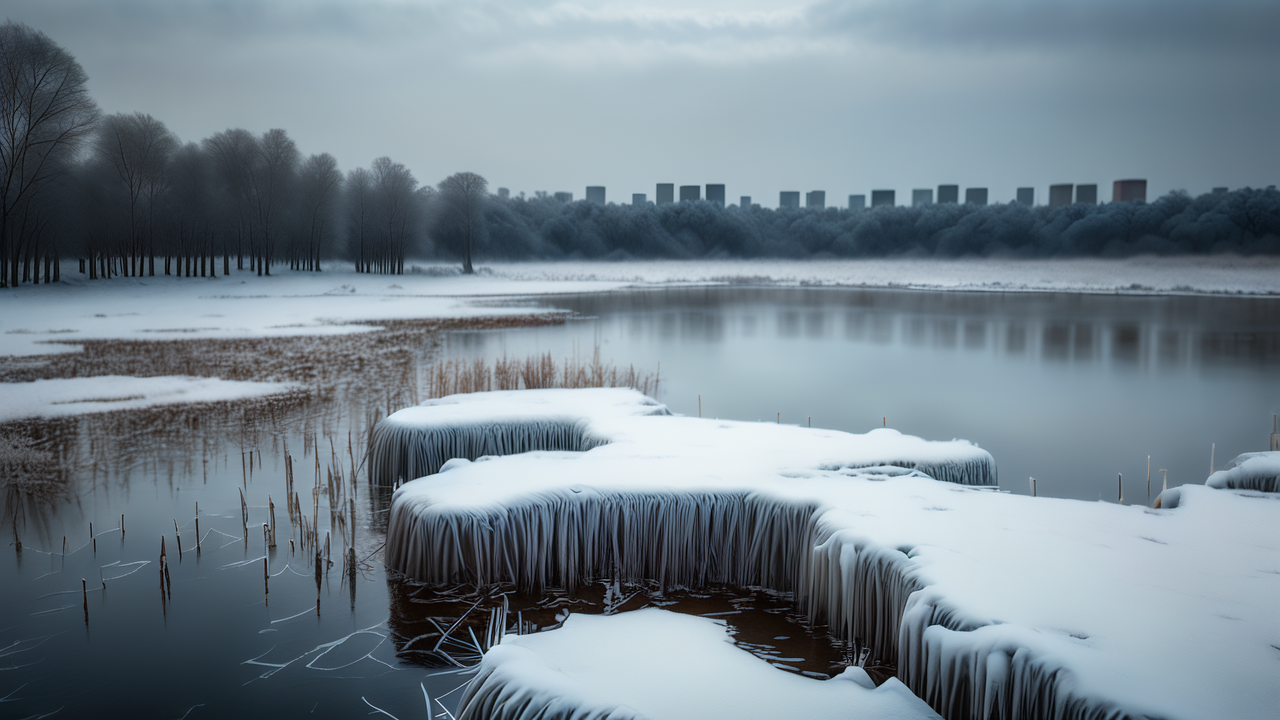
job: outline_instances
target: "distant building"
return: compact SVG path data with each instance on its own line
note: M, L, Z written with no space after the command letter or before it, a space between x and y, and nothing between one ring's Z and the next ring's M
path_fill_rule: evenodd
M873 190L871 194L871 203L873 208L883 206L889 206L891 207L895 205L895 190Z
M1113 202L1119 202L1138 201L1145 202L1146 198L1147 181L1144 179L1131 179L1129 180L1119 180L1114 182L1113 187Z
M1049 208L1068 206L1072 204L1073 198L1074 184L1056 184L1049 187Z
M695 201L701 198L701 185L685 185L679 187L679 199L681 202L688 201Z
M632 198L632 206L643 206L647 204L646 194L642 193L633 193Z
M866 196L862 194L853 194L848 196L848 209L853 210L862 210L866 208Z
M805 199L806 208L815 209L825 209L825 191L818 190L808 192L807 191Z
M587 202L594 203L602 205L606 204L606 188L603 186L587 186L585 197Z
M912 189L912 207L924 206L933 204L933 189Z
M779 207L784 208L788 207L797 208L800 206L800 191L781 191L779 197Z
M982 206L988 205L988 188L967 188L965 192L965 203Z
M716 203L722 207L726 206L725 189L724 184L706 184L706 201Z
M658 183L656 186L656 204L661 205L674 202L674 183Z
M1075 191L1075 202L1078 203L1094 205L1097 204L1097 184L1081 184L1076 186Z
M497 193L498 197L504 199L508 199L510 196L509 188L501 187L497 189Z
M559 191L554 193L554 199L560 202L568 203L573 201L573 194L570 192Z
M744 209L752 207L752 200L751 196L741 196L739 206Z
M957 204L959 201L959 185L939 185L937 189L937 202L940 204Z
M1035 192L1033 187L1022 187L1017 189L1016 194L1016 202L1025 205L1035 205Z
M1216 195L1219 194L1225 194L1229 192L1229 189L1226 187L1212 187L1212 193Z

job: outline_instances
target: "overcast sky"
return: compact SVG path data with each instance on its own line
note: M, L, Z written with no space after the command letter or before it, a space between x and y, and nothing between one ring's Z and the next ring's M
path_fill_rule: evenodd
M286 129L304 153L331 152L345 171L387 154L431 185L457 170L472 170L513 191L566 190L581 198L586 185L607 185L609 200L628 202L633 191L654 195L654 185L724 183L731 203L745 193L766 206L776 205L779 190L826 190L829 206L874 188L897 189L900 204L912 189L947 183L990 188L992 200L1010 200L1017 185L1035 186L1041 203L1051 182L1097 183L1104 198L1116 178L1148 178L1150 196L1181 188L1198 194L1214 186L1264 186L1280 180L1280 2L1265 0L862 0L811 3L746 0L637 0L633 2L370 0L5 0L4 14L42 31L77 57L104 112L150 112L188 142L231 127Z

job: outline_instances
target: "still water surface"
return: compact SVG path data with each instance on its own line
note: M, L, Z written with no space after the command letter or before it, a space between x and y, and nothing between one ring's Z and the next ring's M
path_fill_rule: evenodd
M1273 414L1280 408L1280 301L1263 299L1000 293L949 293L885 290L706 287L556 297L539 303L572 309L586 318L565 325L491 333L458 333L445 346L453 356L589 353L598 345L604 357L646 368L661 366L661 398L675 413L698 414L712 417L783 422L859 432L883 425L929 439L967 438L994 454L1004 489L1027 494L1034 476L1040 495L1115 502L1121 473L1126 501L1147 503L1147 456L1151 455L1152 494L1157 494L1166 468L1170 486L1205 480L1212 456L1218 470L1238 453L1267 449Z
M198 408L93 416L60 422L47 439L69 469L59 480L6 488L6 521L20 514L24 550L0 553L0 716L106 717L353 716L373 712L371 704L402 718L425 717L423 690L436 699L466 679L417 664L412 637L455 609L439 609L387 578L377 554L384 537L387 494L350 481L329 496L327 473L337 464L349 478L348 433L358 439L377 408L403 405L411 391L398 399L362 391L246 410ZM883 424L930 439L968 438L994 453L1005 489L1025 494L1034 475L1041 494L1114 502L1117 473L1124 473L1127 501L1146 503L1146 455L1151 454L1157 490L1162 467L1172 484L1204 481L1213 443L1218 467L1239 452L1264 449L1280 393L1280 304L1264 299L936 293L872 290L720 287L634 291L536 300L583 315L563 326L450 334L442 348L445 357L589 353L598 345L604 359L662 373L659 398L679 413L707 416L863 430ZM331 538L334 567L322 567L318 589L313 552L289 549L290 524L284 507L286 442L293 458L301 508ZM769 607L767 621L735 616L746 642L764 645L789 634L804 644L780 656L804 655L821 671L832 653ZM330 504L349 508L353 498L356 511L355 545L362 563L353 583L339 560L343 529L328 513ZM759 603L740 595L699 611L724 615ZM264 549L261 526L270 520L269 501L276 503L277 547ZM165 536L172 590L160 590L159 553ZM427 342L413 350L418 369L437 355ZM312 494L317 456L322 466L321 490ZM202 546L193 550L198 504ZM240 492L248 507L248 529L241 518Z

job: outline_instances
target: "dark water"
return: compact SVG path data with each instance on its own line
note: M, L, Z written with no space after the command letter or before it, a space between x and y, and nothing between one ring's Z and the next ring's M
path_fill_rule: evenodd
M588 318L562 326L494 333L466 333L450 336L448 352L461 356L548 351L557 356L600 348L604 357L652 368L661 363L661 399L677 413L697 415L700 394L703 415L730 419L776 421L860 432L883 424L928 439L965 438L992 452L1004 489L1027 494L1034 475L1039 494L1088 500L1117 500L1118 475L1123 473L1125 501L1147 503L1147 455L1151 456L1152 494L1158 494L1164 468L1171 486L1205 481L1212 454L1218 470L1238 453L1267 449L1273 414L1280 409L1280 301L1264 299L719 287L564 296L539 302L574 310Z
M402 719L425 716L424 688L435 701L466 679L423 664L412 639L459 609L388 578L380 562L388 496L350 478L349 436L359 465L359 438L379 411L404 404L415 389L398 386L372 399L366 389L242 408L187 408L90 416L23 429L52 469L29 469L5 478L5 551L0 558L0 716L191 718L231 716L358 716L378 707ZM1204 481L1213 442L1219 467L1236 453L1263 448L1280 398L1280 308L1275 301L1222 298L1169 298L710 288L557 297L539 301L589 316L564 326L448 334L443 357L589 353L598 344L605 358L651 370L661 362L661 399L678 412L711 416L797 423L859 431L882 424L928 438L968 437L994 453L1007 489L1027 493L1027 475L1038 477L1040 493L1094 500L1115 498L1115 473L1124 472L1128 499L1145 503L1146 455L1176 483ZM635 602L672 602L737 623L743 646L802 670L827 673L847 652L804 630L777 599L753 594L698 593L666 598L647 593ZM322 560L318 588L315 558L285 510L287 444L302 512L330 540L332 567ZM430 343L410 344L402 362L386 372L404 386L435 356ZM354 502L357 573L345 574L340 550L351 529L329 507L349 509ZM551 622L547 599L525 599L531 623ZM277 547L265 549L261 525L270 521L269 500L276 505ZM165 537L172 587L160 589L160 537ZM11 535L15 520L25 549L18 553ZM194 550L197 503L202 543ZM240 492L248 506L247 530L241 514ZM263 556L271 576L264 585Z

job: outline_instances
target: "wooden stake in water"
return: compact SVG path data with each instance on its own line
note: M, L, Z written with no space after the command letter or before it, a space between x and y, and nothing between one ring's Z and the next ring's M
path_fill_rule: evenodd
M1122 505L1124 500L1123 495L1122 478L1122 474L1118 474L1118 503Z
M82 577L82 593L84 613L86 627L88 624L88 617L87 594L87 585L86 580Z
M1150 500L1150 489L1151 457L1152 456L1148 455L1147 470L1147 490L1148 500Z
M699 393L698 398L698 417L701 418L702 416L702 410L701 397Z
M1033 476L1029 478L1030 483L1030 487L1032 492L1033 497L1037 496L1036 480Z
M1161 469L1163 476L1163 485L1162 492L1168 489L1167 484L1167 469Z
M1216 443L1211 443L1211 458L1210 469L1209 474L1212 475L1215 471L1215 467L1214 456L1216 449Z

